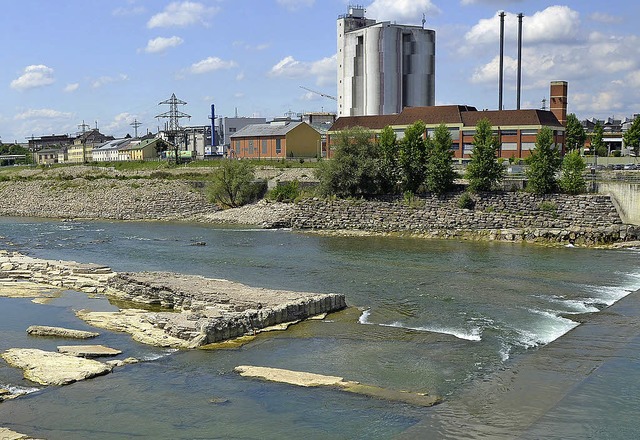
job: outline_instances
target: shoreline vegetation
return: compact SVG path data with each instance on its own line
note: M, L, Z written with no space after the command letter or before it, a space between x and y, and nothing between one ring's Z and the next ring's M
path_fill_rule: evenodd
M152 169L145 167L133 170L90 166L64 166L48 168L19 168L0 173L0 215L6 217L33 217L72 220L173 221L215 224L248 225L263 228L291 228L298 231L334 235L368 235L465 240L522 242L564 246L609 247L639 246L640 226L623 224L610 197L597 194L570 195L562 194L538 195L525 192L490 192L471 195L465 191L455 190L443 195L414 195L379 197L374 199L356 198L338 199L334 197L318 198L309 189L318 184L313 169L265 165L256 167L255 178L266 183L267 189L282 188L293 182L300 188L293 200L279 201L280 197L267 197L237 208L221 209L206 193L216 168L190 167Z

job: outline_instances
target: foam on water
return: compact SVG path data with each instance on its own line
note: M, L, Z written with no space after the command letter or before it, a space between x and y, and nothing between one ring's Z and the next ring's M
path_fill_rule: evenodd
M2 388L8 390L11 394L16 395L23 395L30 394L35 392L40 391L40 388L32 387L25 387L9 385L4 384L0 383L0 388Z
M360 324L371 324L373 323L369 322L369 318L371 314L371 310L369 309L366 310L365 309L359 318L358 321Z
M438 333L451 335L461 339L472 341L480 341L482 330L478 326L470 330L451 328L432 326L409 326L397 321L390 324L378 324L379 326L388 327L402 328L410 330ZM372 325L375 323L370 322L369 318L371 314L371 310L367 308L361 315L358 320L359 324Z
M390 324L380 324L381 326L390 327L403 328L418 331L446 334L454 336L457 338L472 341L480 341L482 330L478 327L469 330L432 326L424 326L414 327L405 325L399 322L395 322Z
M180 350L176 349L166 349L168 350L164 350L164 352L160 353L149 354L141 357L141 360L145 362L158 360L159 359L169 356L174 353Z
M580 324L564 317L559 316L553 312L533 309L527 309L532 313L543 318L537 322L536 328L530 329L515 329L518 335L518 344L526 348L530 348L541 345L545 345L557 339Z

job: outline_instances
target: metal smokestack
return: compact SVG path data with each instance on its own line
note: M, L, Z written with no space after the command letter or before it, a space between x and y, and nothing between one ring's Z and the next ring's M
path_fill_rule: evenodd
M522 28L523 14L519 12L518 17L518 49L517 72L517 110L520 110L521 96L521 87L522 65Z
M215 118L215 106L213 103L211 106L211 143L212 151L213 153L213 149L217 147L216 131Z
M503 75L504 53L504 24L505 14L502 10L499 15L500 17L500 44L499 67L499 106L498 110L503 110Z

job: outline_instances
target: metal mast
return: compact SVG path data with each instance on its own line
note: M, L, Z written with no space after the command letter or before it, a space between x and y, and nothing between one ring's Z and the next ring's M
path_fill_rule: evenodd
M186 105L187 103L179 99L173 93L171 98L167 100L161 102L157 105L169 105L171 109L167 112L162 113L156 116L156 118L164 118L169 119L166 131L174 136L180 130L179 119L184 118L190 118L191 116L178 110L178 105Z
M499 15L500 19L500 44L499 67L499 106L498 110L503 110L503 71L504 69L503 65L504 61L504 24L505 14L502 10Z
M521 89L522 67L522 28L523 14L519 12L518 17L518 50L517 73L517 110L520 110L521 96Z
M138 138L138 127L142 125L142 123L138 121L136 120L138 119L134 119L134 120L135 121L130 124L129 125L134 127L135 133L135 137L133 138Z

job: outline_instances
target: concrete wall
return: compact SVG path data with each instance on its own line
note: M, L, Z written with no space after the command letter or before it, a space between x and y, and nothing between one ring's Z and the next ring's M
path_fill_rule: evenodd
M640 225L640 183L612 182L598 182L598 193L610 195L614 200L621 218L623 222L635 225Z

